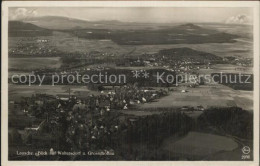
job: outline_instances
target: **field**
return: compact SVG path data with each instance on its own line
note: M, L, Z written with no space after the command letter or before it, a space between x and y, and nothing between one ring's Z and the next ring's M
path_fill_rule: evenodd
M110 53L121 54L126 53L132 49L131 47L123 47L119 46L111 41L112 40L87 40L71 35L67 33L58 32L54 32L54 35L49 37L50 43L48 44L53 45L58 49L58 50L71 53L79 52L80 53L87 53L95 51Z
M252 27L248 26L239 26L223 24L199 24L199 26L206 28L212 29L216 29L219 31L232 34L238 34L242 37L235 39L237 41L233 43L214 43L192 44L183 44L155 45L149 45L137 46L136 49L135 54L141 53L142 52L151 53L155 53L162 49L177 48L184 47L188 47L195 50L200 51L211 53L216 55L220 57L224 57L231 56L249 58L253 58L253 48L252 31Z
M253 74L253 71L252 67L246 67L240 66L229 64L215 64L211 66L211 69L200 69L199 72L201 74L205 74L218 73L222 72L223 73L232 73Z
M170 92L170 94L169 95L158 100L158 102L147 103L143 105L141 105L141 108L154 108L159 107L157 108L170 107L176 107L189 106L196 107L200 105L201 105L205 108L212 107L228 107L237 106L247 110L253 111L253 92L251 91L246 91L234 90L230 88L223 85L217 84L215 85L205 85L198 87L195 88L179 87L175 89L177 91ZM186 88L187 92L182 94L181 90Z
M49 42L45 43L47 47L54 48L58 50L63 51L67 53L73 53L77 52L82 53L89 53L93 51L96 51L104 53L114 54L120 56L126 55L130 53L134 56L139 56L145 53L155 53L163 49L167 49L184 47L188 47L195 50L200 51L206 52L222 57L231 56L249 58L253 58L253 49L252 32L249 26L244 26L220 25L205 25L199 25L202 27L208 28L212 30L216 29L221 32L233 34L237 34L242 35L238 38L234 39L237 42L227 43L209 43L195 44L197 43L189 44L160 44L154 45L150 44L140 45L119 45L112 41L113 40L85 39L81 38L81 36L78 37L68 33L63 32L53 31L52 36L39 37L39 39L47 39ZM23 44L36 43L37 38L33 37L29 38L17 37L9 37L9 48L13 48L19 46L21 39ZM146 36L141 36L141 39L148 37ZM166 36L171 35L170 31ZM172 28L170 26L164 28ZM245 32L248 34L241 34ZM131 26L128 27L131 28Z
M175 155L180 156L184 158L190 158L188 157L197 158L205 158L203 157L214 155L219 152L227 151L231 151L237 148L238 144L230 138L227 137L210 134L195 132L189 132L185 137L179 140L172 139L171 137L165 140L162 146L162 149L168 151L170 156L171 155Z
M234 39L238 37L237 35L230 34L222 32L217 31L213 29L206 29L202 27L189 23L184 24L177 26L173 26L168 28L157 30L151 30L147 29L139 30L121 30L113 31L106 29L101 30L93 29L79 29L67 30L71 33L83 38L90 39L109 39L120 45L137 45L156 44L154 45L163 44L174 44L187 43L191 44L198 43L226 43L234 42L233 38Z
M60 57L29 57L31 58L27 57L29 58L11 58L7 59L9 60L8 68L11 69L18 69L22 71L23 70L32 70L44 68L58 68L61 66Z
M246 91L234 90L230 88L223 85L217 85L206 85L195 88L185 88L189 92L183 93L181 91L181 87L177 88L176 91L171 92L168 96L162 98L155 102L139 105L137 109L142 109L141 110L145 109L154 108L163 108L168 107L176 108L184 106L188 106L197 107L199 104L206 108L211 107L222 107L237 106L247 110L252 111L253 109L253 91ZM60 85L53 86L49 85L35 86L15 85L9 84L9 100L19 100L23 95L28 97L35 93L44 93L56 96L58 94L68 94L69 87ZM70 86L72 95L76 95L82 97L92 94L96 94L100 92L97 92L88 90L86 86ZM143 112L137 111L139 115L148 114ZM129 111L129 114L133 114L133 111Z
M55 96L58 95L64 94L68 95L69 93L69 87L71 91L71 95L76 95L79 97L83 97L91 94L95 94L99 92L97 92L91 91L86 88L88 87L82 86L63 86L59 85L55 86L48 85L36 86L16 85L9 84L8 90L9 100L19 101L21 97L29 97L33 95L31 94L39 93L51 95Z
M211 53L216 55L220 57L234 56L239 57L249 58L253 58L253 46L249 39L244 39L246 40L237 40L237 42L231 43L214 43L194 44L179 44L159 45L150 45L136 46L136 50L133 54L139 54L143 52L148 53L155 53L162 49L179 48L184 47L188 47L195 50L200 51Z
M119 54L121 55L131 51L134 48L130 46L120 46L116 44L110 40L88 40L77 37L70 34L56 31L54 31L52 36L49 36L39 37L39 39L45 39L49 41L46 43L42 43L38 44L38 48L43 46L47 48L51 48L67 53L89 53L94 51L110 53ZM9 37L9 48L15 48L19 45L21 40L23 45L28 44L35 45L36 42L38 38L32 37L25 38L23 37Z

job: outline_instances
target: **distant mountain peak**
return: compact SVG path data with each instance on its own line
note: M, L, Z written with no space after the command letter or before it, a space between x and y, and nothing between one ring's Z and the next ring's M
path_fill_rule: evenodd
M180 25L179 27L186 28L195 29L202 28L199 26L195 25L191 23L187 23L187 24Z
M10 37L23 37L40 36L48 36L52 35L52 31L51 30L36 26L36 25L29 23L27 23L19 21L9 21L8 24L8 33Z
M9 21L9 30L41 30L44 29L33 24L19 21Z

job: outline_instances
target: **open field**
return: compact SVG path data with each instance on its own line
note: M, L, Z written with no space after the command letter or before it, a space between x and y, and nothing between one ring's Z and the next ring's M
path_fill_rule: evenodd
M201 27L209 29L209 31L216 29L221 32L233 34L240 35L239 37L234 39L237 42L227 43L209 43L195 44L197 43L189 44L160 44L154 45L150 44L140 45L119 45L111 40L107 39L103 40L95 39L84 39L73 35L68 33L63 32L53 31L53 34L50 36L39 37L39 39L46 39L49 41L46 43L38 45L41 46L45 46L48 48L54 48L58 50L70 53L76 53L74 52L84 53L88 53L92 51L98 51L104 53L109 53L117 55L127 55L130 51L132 56L139 56L145 53L155 53L163 49L167 49L184 47L188 47L195 50L200 51L207 52L222 57L232 56L244 58L253 58L253 47L252 34L251 27L245 26L222 25L212 25L202 24ZM37 38L11 37L9 37L9 49L16 47L20 45L22 39L22 44L35 44ZM91 30L84 32L88 34L92 34ZM137 32L133 31L129 31L135 35ZM147 36L140 36L140 38L147 38ZM172 28L173 25L169 26L164 28ZM169 32L166 36L174 34ZM188 34L191 35L194 33L189 32ZM248 34L242 34L242 32L246 32ZM112 31L108 31L108 33L112 33ZM135 48L133 52L131 51Z
M194 88L180 87L176 88L176 91L170 92L170 94L169 95L158 100L158 102L147 103L140 106L142 108L154 108L159 107L157 108L170 107L178 107L187 106L198 107L196 106L201 105L205 108L212 107L228 107L237 106L247 110L253 110L253 92L251 91L234 90L230 88L223 85L217 84L213 85L205 85L198 87ZM189 92L183 93L181 92L182 89L185 89Z
M120 46L110 40L89 40L77 37L70 34L56 31L54 31L52 36L49 36L39 37L39 39L44 39L49 41L46 43L39 43L35 46L39 47L51 48L62 52L71 53L88 53L94 51L96 51L106 53L110 53L119 54L121 55L129 52L134 48L131 46ZM18 47L21 43L21 40L23 45L34 45L38 42L37 41L38 38L32 37L9 37L9 49Z
M120 69L129 70L142 70L157 69L163 69L165 68L158 66L160 67L156 66L116 66L116 64L110 64L106 63L108 64L97 64L89 65L86 67L91 68L99 67L110 68Z
M80 38L77 37L67 33L58 32L54 32L54 35L49 37L50 45L54 45L58 50L71 53L79 52L80 53L85 53L93 51L96 51L109 53L120 54L126 53L132 49L132 47L123 47L116 44L110 40L88 40Z
M253 74L253 68L251 67L246 67L240 66L229 64L215 64L211 66L211 69L200 69L199 72L200 74L204 74L219 73L234 73L249 74Z
M213 155L219 152L227 151L231 151L237 148L238 144L230 138L227 137L210 134L195 132L189 132L185 137L179 140L173 139L171 137L165 140L162 146L162 149L168 151L170 156L171 155L175 155L180 156L184 158L194 157L201 158L208 156Z
M181 93L181 87L177 88L176 91L171 92L168 96L162 98L155 102L142 104L136 109L159 108L171 107L175 108L185 106L190 106L195 107L201 105L206 108L211 107L222 107L237 106L247 110L253 110L253 95L252 91L248 91L234 90L230 88L223 85L208 85L202 86L195 88L185 88L189 91L185 93ZM57 85L55 86L47 85L37 86L15 85L10 84L8 89L9 93L9 100L19 100L23 96L30 96L35 93L44 93L56 96L58 94L68 94L68 86ZM71 94L81 97L92 94L99 94L99 92L92 91L88 90L86 86L71 86ZM144 114L141 112L137 111L137 114Z
M157 114L161 114L163 112L157 111L149 111L145 110L147 111L133 110L121 110L120 113L122 113L126 115L142 116L148 116Z
M224 57L231 56L247 58L253 58L253 47L252 43L253 42L248 39L242 39L241 37L241 40L236 40L236 42L232 43L213 43L193 44L171 44L165 45L167 44L157 45L144 45L136 46L136 49L133 55L137 55L141 53L155 53L163 49L177 48L186 47L200 51L207 52L216 55L220 57Z
M229 160L241 160L241 148L243 147L239 147L231 151L227 151L215 154L215 155L208 156L205 158L203 159L207 160L220 161L227 160L227 155ZM252 141L248 141L243 145L246 145L250 147L253 147L253 145ZM250 160L250 158L248 159L244 159L246 160ZM253 150L252 148L251 151Z
M139 56L145 53L151 54L156 53L163 49L168 49L186 47L200 51L211 53L216 55L220 57L234 56L238 57L251 58L253 57L253 49L252 42L248 39L238 39L233 43L214 43L192 44L171 44L149 45L134 45L136 46L128 45L119 45L110 40L92 40L79 38L74 36L67 33L57 32L53 32L52 36L41 37L41 39L46 39L50 41L44 45L48 46L46 47L54 48L58 50L70 53L76 53L74 52L84 53L88 53L92 51L97 51L105 53L109 53L117 55L127 55L130 51L132 56ZM31 38L26 40L22 37L9 37L9 48L14 48L18 46L20 40L23 40L23 44L35 44L37 39ZM133 47L135 49L133 52Z
M241 26L222 24L199 24L199 26L211 29L216 29L219 31L234 34L238 34L242 37L235 39L237 41L233 43L214 43L192 44L183 44L155 45L149 45L137 46L135 51L134 54L138 54L142 52L151 53L155 53L162 49L176 48L183 47L188 47L195 50L200 51L211 53L221 57L233 56L240 57L244 57L253 58L253 52L252 27L246 26Z
M33 95L31 94L39 93L51 95L55 96L59 94L59 95L64 94L68 95L69 93L69 87L71 91L71 95L76 95L79 97L83 97L91 94L95 94L99 92L96 92L88 90L86 86L65 86L61 85L53 86L49 85L35 86L17 85L14 85L10 84L8 88L10 88L8 90L9 100L12 100L19 101L21 97L29 97Z
M60 57L29 57L27 58L9 58L9 63L8 65L9 69L29 70L32 70L44 68L58 68L61 66Z
M14 75L28 75L32 73L33 72L25 71L8 71L8 78L10 78Z
M232 25L228 24L216 24L212 23L206 24L208 23L203 23L201 24L197 24L202 27L211 29L212 28L217 29L219 31L232 34L238 34L243 37L250 38L254 37L253 36L252 32L253 30L253 26L243 25L245 26L237 24Z

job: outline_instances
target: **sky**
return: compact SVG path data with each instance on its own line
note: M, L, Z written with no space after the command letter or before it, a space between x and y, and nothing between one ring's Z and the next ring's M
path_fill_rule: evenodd
M195 23L202 22L233 23L250 24L252 21L252 11L250 8L246 8L230 7L226 8L220 7L211 8L207 7L200 8L190 7L182 8L184 7L118 7L117 8L109 7L104 8L100 7L95 8L93 7L40 7L38 8L9 8L9 19L13 20L17 20L30 17L53 16L61 16L91 21L110 20L116 20L124 22L139 22L168 23L191 22Z

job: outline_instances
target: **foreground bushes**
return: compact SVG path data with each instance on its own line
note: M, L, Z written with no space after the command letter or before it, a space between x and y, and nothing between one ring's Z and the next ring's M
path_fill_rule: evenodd
M242 138L248 139L252 139L253 137L253 113L240 109L242 108L235 107L232 107L228 108L213 108L207 109L203 114L202 113L198 119L198 128L201 129L205 129L209 127L214 127L222 131L226 134L236 136Z

